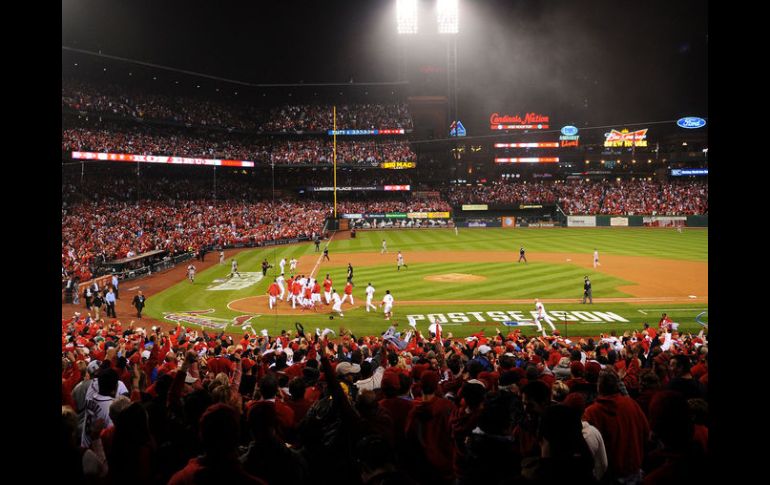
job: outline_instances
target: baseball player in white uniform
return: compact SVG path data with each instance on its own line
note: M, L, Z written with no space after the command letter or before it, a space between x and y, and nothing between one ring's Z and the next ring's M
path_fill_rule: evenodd
M190 264L187 268L188 272L188 278L191 283L194 283L196 269L194 265Z
M365 290L366 296L366 311L369 312L369 308L371 307L375 312L377 311L377 307L372 303L375 290L375 289L370 282Z
M381 254L387 253L387 249L386 240L383 239L382 241L382 245Z
M282 273L276 278L276 282L278 285L280 290L280 294L277 298L283 302L286 291L285 290L286 285L285 282L285 278L283 273Z
M539 299L535 299L536 307L536 312L535 321L540 328L544 335L547 335L540 321L543 320L547 322L551 326L552 330L556 329L553 322L550 317L546 314L543 303Z
M332 293L332 299L333 303L332 310L339 313L339 316L342 317L344 316L342 312L342 307L341 309L342 301L338 293L333 288Z
M292 258L290 261L290 272L292 272L293 273L296 269L298 261L293 257Z
M232 279L233 275L237 274L240 279L241 276L239 272L238 271L238 267L237 262L234 258L231 262L231 271L230 276Z
M594 257L593 267L595 268L600 265L599 260L599 254L597 248L596 250L595 248L593 257Z
M223 249L219 254L219 263L220 265L224 265L225 263L225 255Z
M285 273L286 258L282 258L279 264L280 268L280 273L283 274Z
M383 311L386 317L386 320L390 320L392 314L392 310L394 299L389 290L386 290L386 294L383 299L381 303L383 307Z
M405 264L403 256L400 251L398 251L397 260L397 270L400 271L400 268L403 266L408 269L408 265Z

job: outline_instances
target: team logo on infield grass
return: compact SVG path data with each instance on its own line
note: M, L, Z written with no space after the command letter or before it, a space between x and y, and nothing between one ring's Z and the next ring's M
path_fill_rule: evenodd
M218 284L211 285L205 289L209 291L231 290L241 290L260 282L264 275L260 272L241 272L241 277L235 276L229 278ZM215 284L217 282L223 280L215 280Z
M207 310L179 312L163 312L164 319L185 324L197 325L197 326L219 330L224 330L228 325L237 326L243 326L257 315L244 315L235 317L231 319L227 319L209 316L204 315L214 313L214 309Z

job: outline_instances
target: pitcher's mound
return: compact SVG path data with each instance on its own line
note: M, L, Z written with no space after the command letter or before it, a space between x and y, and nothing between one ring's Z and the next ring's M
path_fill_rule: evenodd
M451 273L449 274L435 275L431 275L424 278L425 280L430 281L447 282L451 283L464 282L472 282L481 281L486 279L486 277L475 275L467 274Z

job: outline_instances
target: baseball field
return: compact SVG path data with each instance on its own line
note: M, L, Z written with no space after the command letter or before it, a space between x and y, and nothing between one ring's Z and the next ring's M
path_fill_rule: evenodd
M568 336L591 336L614 330L618 333L641 328L643 321L655 325L664 311L686 332L697 333L707 321L708 297L708 229L634 228L562 228L460 229L457 236L453 229L363 231L351 240L347 233L336 233L328 244L330 260L324 262L312 243L228 252L224 265L216 263L199 272L193 284L178 270L161 291L149 294L145 314L159 321L238 333L244 328L273 333L293 329L297 321L310 330L330 328L338 333L341 325L357 335L379 335L393 321L406 331L411 318L423 332L432 321L438 321L455 336L465 336L484 330L488 332L518 328L525 334L539 333L533 321L534 299L540 298L556 329ZM324 305L316 311L294 309L284 301L271 311L268 307L267 288L279 272L280 258L286 258L286 279L289 275L289 259L299 260L296 274L313 275L321 281L329 274L339 294L343 291L349 262L354 267L354 303L343 303L344 316L331 318L331 307ZM393 319L388 323L378 307L378 312L366 313L364 289L370 281L375 288L375 305L389 289L395 300ZM593 304L582 304L583 282L586 274L593 284ZM236 258L242 277L229 278L231 258ZM401 250L407 267L397 271L396 252ZM263 279L260 265L265 257L272 266ZM525 247L528 263L518 263L520 246ZM600 266L593 268L593 249L598 249ZM144 288L143 279L123 287ZM387 243L388 253L381 252L383 238ZM218 260L217 254L208 254L207 261ZM554 328L544 323L545 330L550 333Z

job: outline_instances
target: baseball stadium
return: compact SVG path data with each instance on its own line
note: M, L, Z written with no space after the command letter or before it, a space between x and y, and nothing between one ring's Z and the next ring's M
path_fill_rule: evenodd
M602 0L590 14L563 2L471 2L458 0L340 3L331 7L271 5L255 32L234 33L258 7L193 6L182 15L182 2L133 6L73 0L63 3L62 85L62 419L74 479L96 483L480 483L558 483L675 483L701 475L708 447L708 148L705 73L705 4L684 2L688 8L634 6L641 19L659 8L692 18L683 42L662 34L653 42L677 62L640 54L650 95L621 96L621 82L630 92L642 85L637 77L604 73L592 56L611 56L627 25L601 10ZM98 21L141 18L148 28L172 14L195 26L205 17L221 21L210 44L171 28L185 42L84 27ZM258 68L238 63L290 25L307 27L282 54L258 52ZM337 26L318 37L311 32L316 24ZM305 52L313 42L324 60ZM330 10L351 13L349 24ZM630 70L625 58L612 69Z

